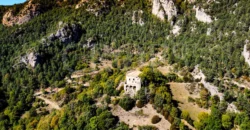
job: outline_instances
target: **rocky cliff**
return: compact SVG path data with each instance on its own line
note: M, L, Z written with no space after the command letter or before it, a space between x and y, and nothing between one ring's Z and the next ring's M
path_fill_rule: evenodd
M174 1L172 0L153 0L153 2L152 13L162 20L166 20L165 19L166 16L169 22L173 17L177 16L177 9L175 5L174 6Z
M12 9L8 10L4 15L2 19L2 24L6 26L20 25L29 21L36 16L40 14L40 6L39 4L35 4L31 1L29 1L27 5L25 5L23 9L16 15L14 15L14 13Z
M51 34L48 38L50 41L58 40L57 39L61 41L63 43L69 43L74 41L78 41L81 35L82 29L81 31L81 27L77 24L64 24L60 22L59 25L60 29L58 29L56 33Z

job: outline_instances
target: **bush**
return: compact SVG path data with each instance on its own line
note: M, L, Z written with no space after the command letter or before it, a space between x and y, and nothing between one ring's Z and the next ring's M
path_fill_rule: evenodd
M193 97L188 97L188 102L195 102L195 99L191 98Z
M114 105L117 105L119 103L119 99L114 99L110 102Z
M151 122L154 124L156 124L160 122L161 120L162 119L158 116L156 115L152 117Z
M111 97L107 95L105 98L106 103L109 104L111 103Z
M131 98L129 97L125 97L121 99L120 98L119 104L124 110L128 111L132 109L135 105L135 101Z
M168 111L164 110L163 109L162 114L165 118L166 119L168 119L169 113Z
M139 126L139 130L158 130L156 127L152 126Z
M174 119L170 114L167 119L170 123L173 123Z
M140 100L139 99L136 103L136 105L138 108L142 108L144 105L144 103Z

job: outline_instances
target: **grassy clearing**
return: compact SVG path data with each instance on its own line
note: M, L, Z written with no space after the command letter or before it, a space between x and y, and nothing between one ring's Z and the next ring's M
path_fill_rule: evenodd
M187 85L190 85L187 83L170 83L170 88L172 92L173 96L173 99L178 101L180 103L178 104L180 109L189 112L190 116L193 120L197 120L198 114L201 112L205 112L209 113L211 111L203 108L200 108L199 106L194 103L190 102L188 102L188 97L197 98L199 97L199 94L195 93L196 94L190 94L188 90L186 88Z

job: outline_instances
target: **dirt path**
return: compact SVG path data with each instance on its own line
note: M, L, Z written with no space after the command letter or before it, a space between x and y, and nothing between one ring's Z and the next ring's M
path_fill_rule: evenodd
M34 94L35 97L41 99L42 100L52 108L55 109L60 110L61 109L57 103L58 102L51 101L53 100L48 99L43 96L42 97L43 93L41 89L40 91L38 91L35 93ZM57 93L61 91L62 90L64 89L62 88L54 88L53 90L50 88L46 88L48 89L45 89L46 92L50 94L55 93Z
M62 88L54 88L53 91L50 87L46 89L45 88L45 92L50 93L55 92L53 93L57 93L61 91L62 90L64 89ZM43 94L42 90L41 89L33 94L35 95L33 96L39 96Z
M83 77L85 75L91 75L91 76L96 74L100 72L98 71L94 71L89 73L85 73L81 70L79 71L72 72L74 73L71 75L71 79L75 79Z
M36 97L42 100L47 104L51 106L53 108L59 110L61 109L57 103L48 99L41 96L38 96Z

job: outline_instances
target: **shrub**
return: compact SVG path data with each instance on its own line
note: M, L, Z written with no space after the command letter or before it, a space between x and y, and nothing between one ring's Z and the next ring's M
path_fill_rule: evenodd
M166 119L168 119L169 113L168 111L164 110L163 109L162 114L165 118Z
M105 98L106 103L109 104L111 103L111 97L107 95Z
M193 97L188 97L188 102L195 102L195 99L191 98Z
M174 119L170 114L167 119L170 123L173 123Z
M154 124L156 124L161 121L161 118L157 115L156 115L152 117L151 122Z
M120 98L119 104L124 110L128 111L132 109L135 105L135 101L131 98L129 97L125 97L121 99Z
M142 108L144 105L144 103L140 100L139 99L136 103L136 105L138 108Z
M114 99L110 102L114 105L117 105L119 103L119 99Z

